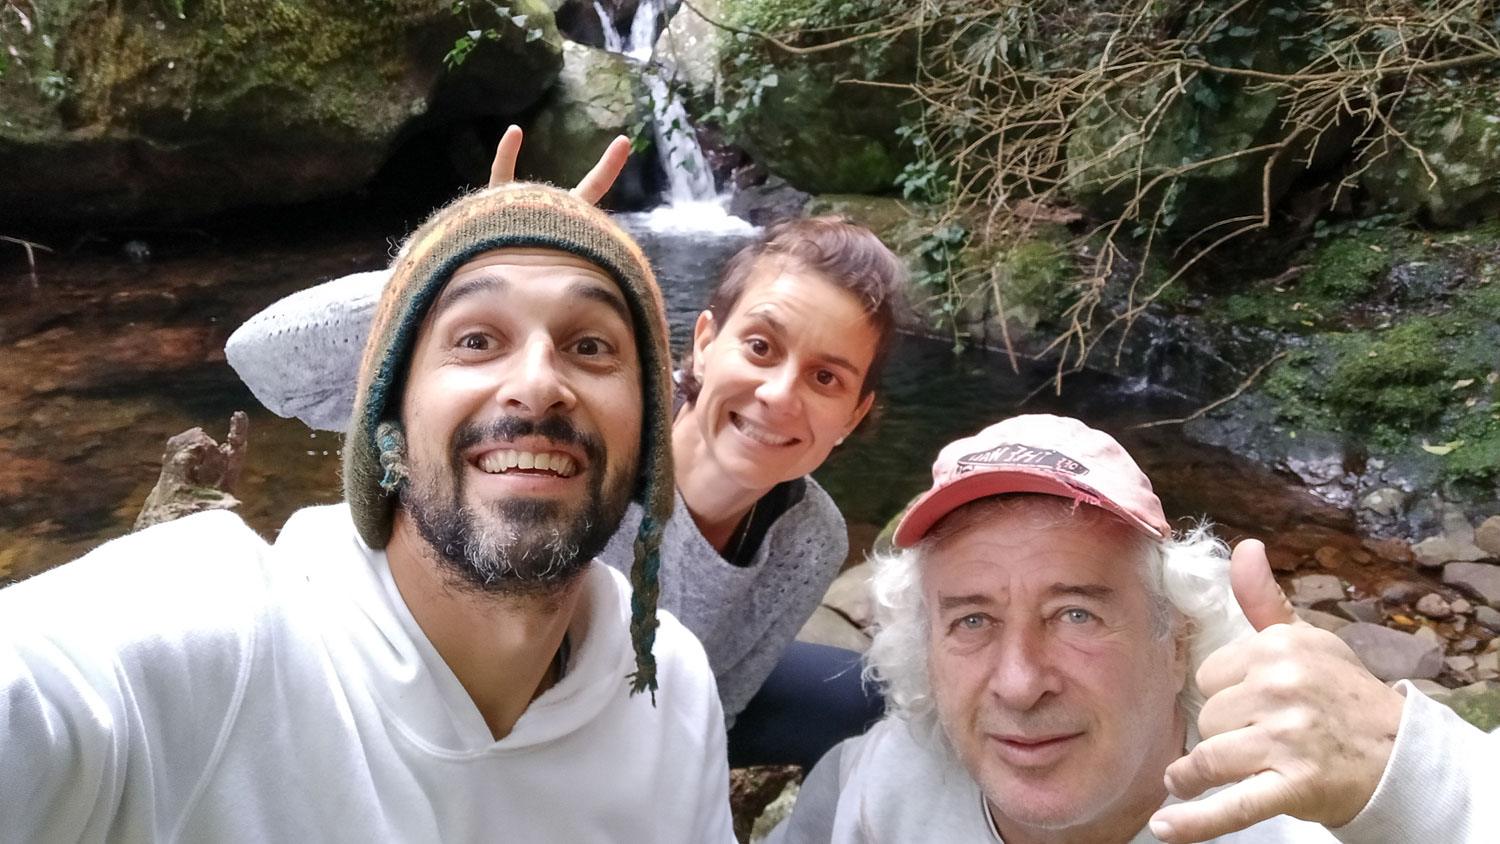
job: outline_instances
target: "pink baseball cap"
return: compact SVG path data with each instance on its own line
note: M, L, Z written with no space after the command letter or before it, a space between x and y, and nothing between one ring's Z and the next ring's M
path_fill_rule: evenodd
M988 427L977 434L954 441L941 450L933 466L933 484L904 514L893 537L897 547L908 547L918 543L937 522L958 507L980 498L1007 493L1034 493L1056 495L1103 508L1151 536L1168 539L1172 532L1147 476L1114 438L1070 417L1036 414L1014 417Z

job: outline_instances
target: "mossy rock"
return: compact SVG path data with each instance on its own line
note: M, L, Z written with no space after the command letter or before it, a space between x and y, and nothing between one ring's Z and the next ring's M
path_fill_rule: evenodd
M1484 688L1464 688L1453 691L1444 702L1467 722L1487 732L1493 731L1500 727L1500 688L1490 687Z
M1466 226L1478 219L1500 215L1500 79L1486 79L1452 87L1419 89L1406 96L1390 119L1395 129L1404 135L1406 142L1386 141L1372 151L1372 164L1360 180L1379 209L1419 214L1439 226Z
M65 0L53 3L29 36L20 36L0 88L0 210L27 220L150 217L182 218L245 205L297 202L353 189L369 179L415 120L440 121L518 112L542 97L561 65L561 39L542 0L510 0L511 18L456 16L447 0L247 0L237 3L137 0L111 4ZM465 32L476 27L499 35L481 40L458 69L447 71L443 58Z
M529 122L517 169L531 178L540 178L562 185L573 186L587 174L611 140L618 135L634 135L649 125L649 94L643 81L641 65L623 55L565 41L563 48L563 67L557 81ZM634 156L616 186L638 185L642 180L638 171L647 165ZM641 205L640 197L626 198L626 205Z
M790 54L743 35L721 40L718 67L723 82L721 107L729 134L760 163L798 189L813 193L880 193L891 189L904 166L913 158L912 150L904 146L895 131L920 113L904 91L859 82L902 83L913 81L916 70L916 42L910 37L865 39L846 46L813 53ZM876 0L836 3L814 0L802 3L779 0L743 0L727 10L731 24L746 30L777 33L798 42L806 29L848 33L876 17Z
M1142 197L1140 219L1155 219L1171 230L1188 236L1225 220L1260 215L1265 199L1274 206L1300 174L1337 160L1354 140L1343 126L1324 132L1318 140L1291 135L1281 92L1255 80L1202 71L1187 76L1163 76L1114 91L1075 114L1067 145L1066 193L1094 216L1109 219L1122 213L1140 189L1149 187ZM1297 72L1313 45L1303 43L1298 28L1306 15L1298 3L1281 3L1283 16L1267 15L1262 3L1226 4L1200 3L1184 19L1186 29L1202 24L1201 17L1220 20L1204 46L1210 64L1282 74ZM1289 139L1294 145L1271 161L1271 151L1256 149Z

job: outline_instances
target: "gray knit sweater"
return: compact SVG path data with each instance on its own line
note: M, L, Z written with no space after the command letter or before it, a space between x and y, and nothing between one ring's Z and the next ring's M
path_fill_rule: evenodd
M697 636L707 652L727 721L730 725L761 686L805 622L812 615L846 559L848 543L845 522L831 498L809 477L804 477L801 499L791 504L767 530L751 564L742 568L725 560L699 532L679 493L662 541L659 608L669 611ZM634 502L601 557L609 565L627 573L633 559L632 545L642 513Z

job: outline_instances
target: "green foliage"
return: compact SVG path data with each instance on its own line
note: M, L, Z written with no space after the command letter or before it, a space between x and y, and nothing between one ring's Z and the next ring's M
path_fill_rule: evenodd
M953 279L964 266L964 251L970 240L970 231L960 222L948 222L934 227L923 234L917 243L915 251L919 264L911 278L919 298L927 298L930 314L939 329L945 328L951 332L956 352L964 350L966 338L958 326L958 318L963 308L963 299Z
M544 30L530 22L531 15L514 13L510 6L495 0L455 0L451 8L454 15L464 17L472 28L456 39L453 46L443 59L448 68L453 69L463 64L473 50L484 41L501 41L505 36L505 32L492 26L482 26L476 22L476 12L490 11L497 20L524 31L527 44L545 36Z

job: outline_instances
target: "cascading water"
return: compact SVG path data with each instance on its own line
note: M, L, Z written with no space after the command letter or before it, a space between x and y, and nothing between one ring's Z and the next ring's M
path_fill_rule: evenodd
M595 0L594 5L604 27L606 49L623 53L646 66L643 71L653 107L653 134L659 157L669 185L664 205L648 213L628 216L630 224L656 231L669 229L742 233L755 229L750 224L727 213L727 196L718 196L712 173L689 120L683 103L651 60L663 6L661 0L640 0L627 38L621 39L602 3Z

